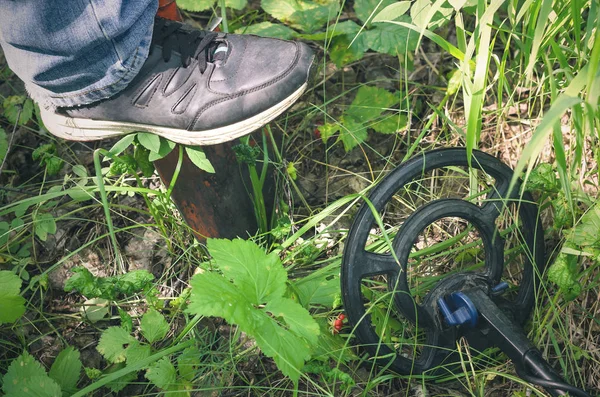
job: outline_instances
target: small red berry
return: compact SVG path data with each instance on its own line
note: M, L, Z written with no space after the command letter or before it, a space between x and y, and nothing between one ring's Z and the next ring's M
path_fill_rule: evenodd
M346 317L345 314L341 313L338 317L338 319L343 321Z

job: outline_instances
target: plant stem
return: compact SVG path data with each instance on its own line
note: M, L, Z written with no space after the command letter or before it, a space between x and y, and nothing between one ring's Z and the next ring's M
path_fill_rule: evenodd
M222 29L224 33L229 33L227 17L226 13L226 9L225 0L220 0L219 2L221 10L222 24Z

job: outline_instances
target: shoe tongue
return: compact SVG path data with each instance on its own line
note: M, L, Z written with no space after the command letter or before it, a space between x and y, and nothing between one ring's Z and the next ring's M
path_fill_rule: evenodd
M228 46L226 42L218 42L217 45L212 53L212 61L215 63L219 63L225 60L228 54Z

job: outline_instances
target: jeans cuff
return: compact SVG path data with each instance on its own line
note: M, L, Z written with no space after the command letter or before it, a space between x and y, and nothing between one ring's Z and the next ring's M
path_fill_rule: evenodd
M53 110L59 107L71 107L87 105L113 96L124 90L140 71L148 56L152 39L153 28L153 24L151 24L147 33L131 56L121 62L117 62L109 68L104 77L95 83L81 90L58 94L54 93L36 85L27 84L26 89L33 100L46 109Z

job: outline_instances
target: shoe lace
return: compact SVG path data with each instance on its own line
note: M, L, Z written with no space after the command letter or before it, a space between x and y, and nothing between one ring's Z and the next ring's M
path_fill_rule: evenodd
M162 53L165 63L170 60L172 52L175 51L181 54L182 67L188 67L193 59L197 59L200 72L204 73L207 68L211 55L212 51L217 45L216 40L218 33L186 28L183 24L165 19L161 18L156 18L152 40L152 48L156 45L162 45Z

